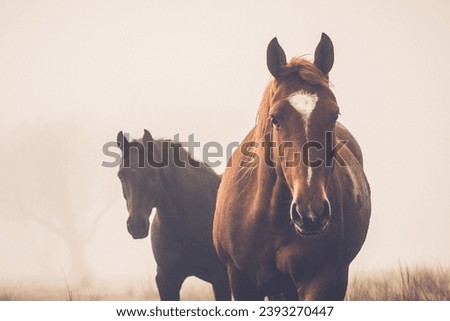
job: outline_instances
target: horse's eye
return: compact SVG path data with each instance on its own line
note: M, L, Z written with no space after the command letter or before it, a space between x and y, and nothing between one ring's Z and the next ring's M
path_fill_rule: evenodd
M337 120L340 114L341 113L336 113L332 114L330 119L332 123L335 123Z
M280 125L278 120L275 116L271 115L270 114L270 119L273 125L278 128Z

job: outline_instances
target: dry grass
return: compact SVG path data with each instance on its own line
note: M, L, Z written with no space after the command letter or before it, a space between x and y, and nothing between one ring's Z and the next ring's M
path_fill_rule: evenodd
M357 301L361 300L394 301L429 301L434 300L439 301L450 300L450 269L441 267L416 267L412 268L400 265L399 269L378 272L374 273L362 272L358 273L351 278L347 293L347 300Z
M400 266L399 268L385 271L369 272L358 272L353 274L349 283L346 300L358 301L362 300L367 301L375 300L380 301L397 301L412 300L416 301L429 300L450 301L450 268L436 267L412 267ZM53 284L46 282L7 281L3 279L0 283L0 300L53 300L124 301L159 300L157 290L152 286L152 280L132 279L117 280L94 284L89 286L73 285L69 279L66 285L64 281ZM182 300L214 300L210 285L200 284L188 280L184 286L181 294Z
M0 301L6 301L10 300L19 301L120 301L152 301L159 300L159 295L151 280L147 280L140 278L129 278L125 279L116 279L105 282L94 282L89 285L72 284L69 279L57 283L41 282L29 280L19 280L4 282L0 282ZM199 285L188 279L181 292L181 296L182 300L193 300L197 301L208 300L213 300L212 288L204 284Z

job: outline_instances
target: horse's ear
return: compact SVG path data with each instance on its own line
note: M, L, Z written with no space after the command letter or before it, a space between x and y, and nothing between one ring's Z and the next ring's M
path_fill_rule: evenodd
M152 142L153 140L153 138L149 131L146 129L144 129L144 133L143 140L144 143L148 142Z
M123 151L126 145L129 144L129 143L126 137L124 136L122 131L120 131L117 136L117 144L119 148Z
M323 32L320 41L315 51L314 60L314 64L321 70L323 74L327 76L331 69L333 65L334 61L334 49L333 44L330 38Z
M287 64L286 60L286 56L284 51L278 42L276 37L272 39L267 48L267 66L270 72L275 79L280 78L281 74L282 67Z

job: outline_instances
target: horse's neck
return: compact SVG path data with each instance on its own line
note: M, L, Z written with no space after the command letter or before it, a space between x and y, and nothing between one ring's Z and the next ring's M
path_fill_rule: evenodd
M181 179L181 175L184 174L179 172L186 169L169 166L169 167L162 169L161 178L162 185L161 198L158 204L157 209L160 213L165 215L160 215L165 219L178 219L179 213L182 213L186 206L186 196L183 192L186 188L185 184L185 180Z
M157 205L157 209L160 213L165 212L164 218L172 216L172 213L177 213L176 209L177 205L180 201L177 197L179 187L178 185L179 183L175 174L177 170L173 165L173 158L172 149L167 146L172 142L163 140L155 141L154 150L159 162L163 160L167 157L168 165L159 169L159 177L161 188L159 200ZM164 147L166 145L167 151Z

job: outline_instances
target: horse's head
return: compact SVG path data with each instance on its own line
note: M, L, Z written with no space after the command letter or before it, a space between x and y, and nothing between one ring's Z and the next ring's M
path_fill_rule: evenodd
M334 132L339 110L335 97L329 87L328 80L328 74L333 64L334 56L332 43L327 35L323 34L316 49L314 63L298 58L294 58L287 64L285 54L275 37L270 43L267 50L267 65L274 78L270 92L268 114L265 125L268 129L276 146L273 150L273 157L277 174L288 184L292 197L292 201L290 209L290 217L298 233L304 235L318 234L326 230L331 213L330 201L327 196L327 185L333 170L332 162L326 145L334 145L335 136Z
M160 195L161 185L158 168L150 166L147 160L153 152L153 146L154 140L149 132L146 129L142 140L129 142L122 132L118 132L117 143L122 152L122 159L118 175L122 185L123 195L126 201L129 217L127 221L127 229L134 239L145 238L149 232L149 219L152 209L158 205L158 195Z

